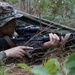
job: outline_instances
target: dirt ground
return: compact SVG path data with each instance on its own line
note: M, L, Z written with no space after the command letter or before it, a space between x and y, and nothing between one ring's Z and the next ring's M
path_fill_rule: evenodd
M18 67L14 67L12 70L11 68L10 75L35 75L29 72L24 69Z
M15 60L15 62L7 64L6 63L6 67L10 69L8 73L10 73L7 75L35 75L26 70L17 66L17 64L20 62L16 62Z
M58 59L60 64L62 64L62 63L66 58L68 55L72 53L72 51L70 50L62 50L64 51L55 49L51 51L46 53L43 57L44 58L38 58L34 60L31 60L27 58L25 58L21 60L17 59L16 61L15 58L13 59L8 60L6 64L7 65L5 66L10 68L9 75L35 75L31 73L24 69L17 66L18 63L21 62L25 63L31 67L33 67L33 65L40 65L44 64L45 61L52 58L57 58ZM9 62L9 63L8 64L8 62Z
M33 74L28 71L24 69L19 67L19 66L16 65L19 63L24 63L28 65L29 67L33 67L33 65L38 65L42 64L42 60L40 58L35 60L35 61L32 60L28 58L21 59L11 58L12 59L8 59L5 66L8 68L9 68L9 75L35 75Z

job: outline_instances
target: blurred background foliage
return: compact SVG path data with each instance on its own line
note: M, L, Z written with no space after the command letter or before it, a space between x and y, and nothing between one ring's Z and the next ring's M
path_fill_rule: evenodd
M39 17L40 16L43 18L53 21L59 23L73 27L75 27L75 0L6 0L6 1L15 5L15 6L20 8L20 10L21 10L28 13Z

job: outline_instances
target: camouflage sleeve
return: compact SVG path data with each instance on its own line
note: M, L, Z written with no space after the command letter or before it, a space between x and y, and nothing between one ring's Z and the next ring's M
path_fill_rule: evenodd
M1 51L0 54L0 66L2 63L3 65L6 59L6 53L3 51Z

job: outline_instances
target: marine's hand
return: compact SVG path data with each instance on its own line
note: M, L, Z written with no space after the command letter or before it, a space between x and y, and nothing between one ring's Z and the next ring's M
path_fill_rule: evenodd
M22 58L25 54L25 50L29 50L34 48L33 47L23 46L17 46L19 47L15 47L4 51L6 54L7 58L12 57Z
M59 44L60 38L55 34L50 33L49 35L50 41L44 43L43 46L45 48L54 47L52 46L57 46Z

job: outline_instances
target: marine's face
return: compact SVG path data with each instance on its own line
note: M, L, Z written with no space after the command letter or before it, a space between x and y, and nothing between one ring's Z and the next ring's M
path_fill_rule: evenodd
M15 28L17 25L15 20L10 21L9 23L6 23L8 24L0 28L0 34L3 36L8 36L6 35L11 36L14 32Z

